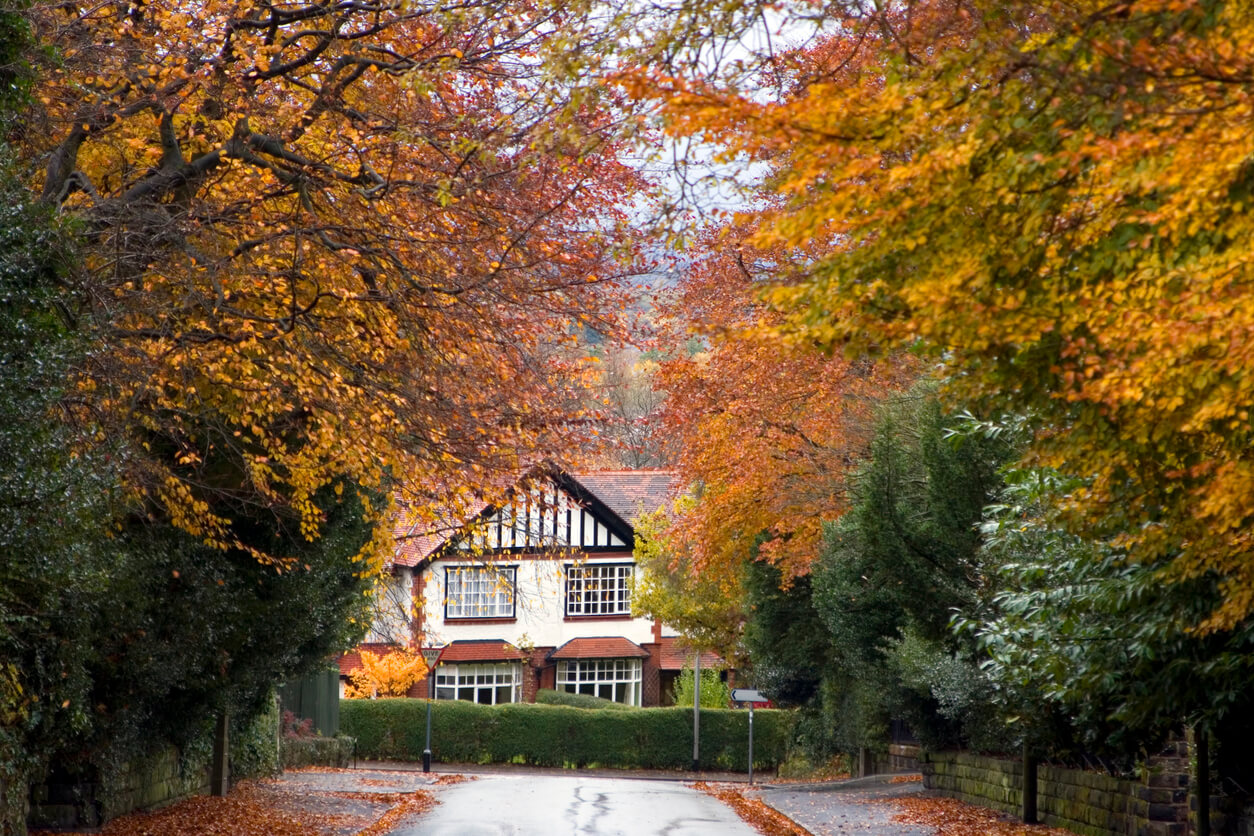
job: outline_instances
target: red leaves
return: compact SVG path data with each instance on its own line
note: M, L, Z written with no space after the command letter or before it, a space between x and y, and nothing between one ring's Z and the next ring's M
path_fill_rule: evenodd
M855 362L777 332L781 319L759 298L763 287L788 275L788 256L728 242L737 229L707 240L705 257L690 270L668 312L677 345L697 335L709 348L693 355L681 351L663 364L660 377L668 396L662 418L679 452L678 468L684 481L704 486L697 503L680 517L669 533L682 553L691 554L692 572L726 568L759 553L792 577L805 573L818 548L823 522L837 518L846 508L845 478L868 442L873 406L909 378L910 366L895 358ZM763 533L770 538L757 546Z

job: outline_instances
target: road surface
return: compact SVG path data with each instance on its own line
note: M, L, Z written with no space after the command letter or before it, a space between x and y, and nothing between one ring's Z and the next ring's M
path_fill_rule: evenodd
M891 776L873 776L869 778L815 785L764 785L758 790L761 800L784 814L816 836L929 836L935 832L931 827L893 822L896 810L884 801L916 795L922 792L922 782L892 783Z
M759 836L722 802L676 782L594 777L531 775L480 775L473 781L434 788L440 803L432 811L391 831L389 836Z

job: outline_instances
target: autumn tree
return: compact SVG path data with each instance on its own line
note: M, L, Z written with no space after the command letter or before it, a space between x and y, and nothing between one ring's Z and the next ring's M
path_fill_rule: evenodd
M655 351L647 351L631 345L609 345L601 348L594 356L596 361L591 372L591 387L603 450L601 458L618 466L641 468L665 466L671 455L660 425L660 413L664 398L656 383L659 366Z
M256 3L35 4L28 16L40 44L58 59L45 66L22 138L24 156L42 164L41 200L79 219L88 242L73 314L98 344L75 372L82 423L93 432L133 439L136 451L124 461L126 482L155 512L214 547L252 549L235 528L245 509L289 507L300 513L305 537L317 536L324 510L312 498L328 484L381 488L390 476L402 478L413 511L471 501L568 432L577 394L560 346L611 311L605 256L618 242L616 205L635 180L616 157L620 113L610 87L581 80L608 41L590 7L566 4L315 2L293 6Z
M812 252L767 294L788 318L778 330L856 356L907 345L927 351L947 368L956 398L1031 417L1038 429L1032 460L1082 480L1065 500L1080 530L1159 570L1159 577L1184 582L1217 578L1222 597L1195 625L1204 631L1235 627L1254 611L1254 569L1248 533L1254 520L1251 353L1249 196L1254 135L1249 118L1254 87L1254 15L1247 4L1207 0L1134 0L1120 3L911 0L887 5L849 4L827 10L827 42L773 64L789 84L784 96L750 95L684 78L663 83L672 130L721 142L728 156L772 160L760 210L745 215L757 247Z
M684 277L669 309L675 351L663 362L658 376L668 396L662 410L663 424L675 448L680 479L693 486L696 502L674 518L668 535L690 560L691 572L735 573L746 560L762 559L779 566L787 579L805 573L816 554L824 522L837 518L848 505L846 476L869 441L873 404L908 378L910 364L894 357L878 362L850 361L782 337L772 330L781 321L757 299L758 288L787 268L779 254L737 244L737 229L729 228L712 234Z
M377 653L367 650L360 650L361 668L350 675L351 681L345 695L350 698L406 697L411 688L428 674L428 666L420 653L400 646Z
M696 500L689 495L675 501L672 509L662 508L642 515L635 520L636 541L633 552L639 570L632 593L633 613L652 617L675 629L696 647L714 651L733 668L742 668L748 660L743 643L744 626L747 619L744 584L745 565L732 566L718 572L695 571L688 554L680 549L668 532L674 516L691 512Z

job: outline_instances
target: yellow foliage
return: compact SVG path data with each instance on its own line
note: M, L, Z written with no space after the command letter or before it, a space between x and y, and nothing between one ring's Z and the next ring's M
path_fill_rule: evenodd
M407 695L411 687L424 678L428 670L427 664L421 654L399 648L376 653L366 650L360 650L361 667L350 675L350 681L346 688L345 697L352 698L402 697Z

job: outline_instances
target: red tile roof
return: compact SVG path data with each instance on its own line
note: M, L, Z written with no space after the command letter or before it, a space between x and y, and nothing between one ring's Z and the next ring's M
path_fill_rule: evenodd
M678 637L662 637L657 652L659 669L667 671L677 671L692 665L694 653L691 648L683 644ZM706 651L701 653L701 664L703 668L724 667L726 664L723 659L714 653Z
M602 471L573 474L574 478L598 499L626 522L632 522L639 514L654 511L673 497L678 485L677 475L673 471L659 470L624 470L620 471Z
M648 657L649 653L638 645L623 637L597 637L595 638L577 638L569 641L550 653L548 658L557 660L565 659Z
M503 640L495 639L491 640L460 640L452 642L441 651L437 664L465 662L515 661L527 658L522 651Z
M397 513L397 517L393 530L393 537L396 544L396 550L391 561L393 565L412 567L416 566L439 549L456 530L461 523L448 522L437 524L430 521L419 519L402 504ZM471 517L483 510L486 506L482 504L468 512Z

